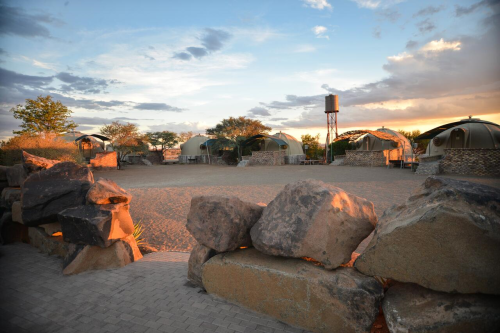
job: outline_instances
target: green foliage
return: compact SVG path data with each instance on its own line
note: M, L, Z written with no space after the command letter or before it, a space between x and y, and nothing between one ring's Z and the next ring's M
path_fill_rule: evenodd
M323 159L324 149L321 148L319 144L319 139L320 135L319 133L315 136L308 134L303 135L302 134L301 139L303 146L308 145L308 148L306 152L306 157L309 159L318 160Z
M110 144L113 148L113 150L117 152L119 156L119 160L122 161L127 154L135 153L142 154L148 152L147 137L141 134L137 126L131 123L123 124L117 121L113 121L110 125L105 125L100 128L100 133L110 139Z
M20 105L20 104L10 110L14 114L14 118L22 120L22 124L19 126L23 129L19 131L13 131L14 134L21 134L28 133L35 134L50 133L61 134L76 128L77 124L72 121L68 120L72 111L70 110L59 101L55 102L52 99L50 95L46 96L47 97L39 96L36 100L26 99L26 105L24 106Z
M171 148L178 143L178 138L176 133L167 131L163 131L161 132L147 132L146 137L149 143L153 148L160 156L161 160L163 160L163 153L167 148Z
M71 161L80 164L84 162L84 160L78 149L78 146L73 142L68 142L54 134L46 134L38 135L27 133L10 138L8 141L2 141L0 145L0 165L11 165L23 162L22 161L22 152L23 150L31 154L41 157L55 160L66 161Z
M189 132L183 132L179 133L178 138L179 142L185 142L189 140L189 139L195 135L192 131L187 131Z
M349 142L348 140L345 140L341 141L334 142L330 145L330 149L334 150L333 151L333 154L334 156L339 155L345 155L345 151L348 150L352 150L355 148Z
M241 117L235 118L231 117L227 119L224 119L214 127L206 130L206 135L211 135L216 137L217 141L211 149L212 151L227 150L232 150L233 152L232 156L235 155L239 161L242 155L241 147L241 143L250 137L259 134L267 134L272 129L269 127L264 125L258 120L249 119L242 116Z
M133 234L134 238L135 239L138 246L142 244L144 244L144 239L141 237L144 230L143 229L142 220L138 221L140 222L134 223L134 230Z

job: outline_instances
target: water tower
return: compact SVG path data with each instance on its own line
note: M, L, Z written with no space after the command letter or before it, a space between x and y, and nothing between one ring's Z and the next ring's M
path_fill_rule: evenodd
M336 139L338 137L337 124L337 114L339 111L339 100L337 95L331 94L325 97L325 112L327 116L327 137L325 151L325 163L327 160L328 149L330 146L331 142L333 142L333 136L334 134ZM333 150L331 153L332 157L331 159L333 160Z

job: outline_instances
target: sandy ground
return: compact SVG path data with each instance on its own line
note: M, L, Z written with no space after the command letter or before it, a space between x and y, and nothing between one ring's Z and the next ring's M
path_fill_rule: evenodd
M123 170L101 171L94 172L95 178L103 177L111 179L131 193L133 197L131 204L131 214L135 222L141 221L144 227L143 238L152 245L160 250L169 251L190 251L195 242L185 228L186 218L189 210L191 198L197 195L234 195L245 201L268 204L287 183L305 179L317 179L330 183L358 196L366 198L374 203L377 215L381 216L384 210L393 205L403 203L410 194L415 189L425 180L426 176L416 175L407 169L370 168L337 166L298 166L252 167L243 168L202 165L156 165L151 167L143 166L126 166ZM500 179L476 177L452 177L485 184L500 188Z

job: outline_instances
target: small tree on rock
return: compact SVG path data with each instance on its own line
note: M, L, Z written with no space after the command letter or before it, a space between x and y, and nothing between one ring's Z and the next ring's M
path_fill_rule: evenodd
M150 132L146 133L146 138L147 136L148 141L153 148L155 152L159 155L161 162L163 159L163 153L167 148L171 148L178 143L178 138L176 133L167 131L160 132Z
M117 153L120 161L123 161L127 154L136 153L142 154L148 151L147 141L147 137L141 134L137 126L131 123L123 124L117 121L113 121L110 125L105 125L100 128L100 133L110 139L110 144Z

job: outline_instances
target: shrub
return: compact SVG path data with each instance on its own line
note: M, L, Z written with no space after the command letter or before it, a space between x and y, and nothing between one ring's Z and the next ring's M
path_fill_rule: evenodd
M13 165L22 162L22 152L23 150L31 154L44 158L62 161L69 161L81 164L85 161L84 160L76 144L72 142L68 142L61 138L51 134L43 135L22 134L11 138L7 141L3 141L0 145L0 165Z

